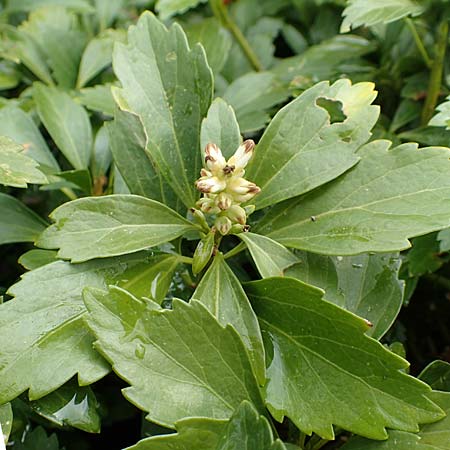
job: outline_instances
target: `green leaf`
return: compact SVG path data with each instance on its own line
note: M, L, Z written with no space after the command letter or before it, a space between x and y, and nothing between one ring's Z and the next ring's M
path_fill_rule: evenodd
M33 270L57 260L57 252L52 250L33 249L21 255L18 262L27 270Z
M254 404L259 412L264 410L258 387L244 346L237 332L230 326L223 328L202 304L194 300L190 304L174 299L173 310L162 310L154 303L139 300L122 289L111 288L109 292L92 289L85 290L84 299L89 312L87 323L97 337L96 348L112 363L114 371L131 385L122 392L129 401L148 413L146 418L164 426L173 427L175 422L186 417L203 417L217 419L228 419L243 400L247 400Z
M48 132L60 150L75 169L88 169L90 160L93 142L91 126L88 115L84 108L75 102L68 94L53 87L48 87L36 82L33 86L33 95L39 115Z
M334 439L333 425L372 439L383 439L387 438L386 427L413 432L418 431L418 424L432 422L442 418L442 411L426 397L431 391L428 386L405 373L408 363L365 334L369 327L362 319L322 299L323 291L291 278L273 278L249 283L246 289L261 325L269 358L268 381L265 387L266 403L273 416L280 422L286 415L303 431L309 434L313 431L326 439Z
M211 450L287 450L284 445L278 438L275 442L269 423L265 417L260 415L249 402L243 401L228 422L208 419L200 419L190 418L179 421L174 425L178 433L161 436L155 436L141 441L128 450L190 450L194 449Z
M444 263L446 261L440 257L441 250L440 249L440 242L438 239L438 233L433 233L415 238L412 242L413 246L407 255L408 271L410 277L419 276L437 271Z
M431 397L435 403L441 407L446 413L447 417L440 421L429 425L423 426L418 434L409 433L398 431L390 431L388 440L381 442L370 441L359 437L352 438L348 443L341 448L344 450L448 450L450 439L450 393L444 392L433 392Z
M171 277L160 256L153 256L145 252L125 257L114 258L73 265L67 262L59 261L45 265L22 276L22 280L10 288L9 293L16 298L0 305L0 339L10 345L0 347L0 404L15 398L29 388L29 397L33 400L45 396L62 385L78 373L79 385L88 385L108 374L109 366L92 347L93 338L81 319L86 311L81 297L84 287L91 286L104 289L111 284L121 286L138 295L152 296L152 291L159 300L162 296L159 278Z
M366 252L389 252L410 248L409 238L445 228L450 225L450 176L450 150L445 148L424 148L419 150L417 144L407 144L391 149L389 141L375 141L363 147L358 153L361 160L358 165L335 181L324 186L307 195L276 206L264 218L257 231L270 237L287 246L323 254L348 255Z
M119 14L121 10L126 4L125 0L94 0L94 4L96 9L98 18L100 23L100 27L102 30L108 27L112 24Z
M29 403L32 410L49 421L59 426L70 426L91 433L99 433L100 429L101 421L98 409L99 405L93 391L88 387L80 387L76 382L72 380L50 394L40 399Z
M44 52L40 49L38 45L32 37L22 31L18 28L11 26L3 25L2 30L2 38L1 53L4 58L17 63L21 63L25 66L38 78L48 84L53 86L53 82Z
M228 265L221 254L218 254L202 279L191 298L198 300L214 315L221 325L225 326L231 324L240 336L249 353L251 362L258 380L263 386L265 379L264 349L260 330L256 316L253 311L241 284Z
M12 408L10 403L7 403L0 406L0 429L2 430L3 436L0 437L6 445L7 445L9 436L11 432L13 423L13 413Z
M38 168L38 163L34 160L27 156L25 148L7 137L0 136L0 184L8 186L26 188L28 183L33 184L44 184L48 182L47 178Z
M264 236L252 233L240 233L238 236L247 246L260 274L264 278L279 276L283 276L286 268L298 262L298 258L282 245Z
M440 252L446 252L450 250L450 228L446 228L438 233L438 237L439 245Z
M193 206L198 196L194 183L198 176L202 163L200 155L200 134L201 122L206 115L212 99L213 84L211 70L207 64L203 48L197 45L190 51L184 31L175 23L169 30L150 13L146 12L140 18L137 25L130 27L128 34L128 45L116 44L113 60L113 66L123 88L114 90L115 99L121 109L133 112L140 116L148 138L147 149L164 177L188 209Z
M100 197L90 197L79 199L64 204L52 212L50 216L56 223L44 231L37 241L37 245L47 249L59 249L58 256L63 259L69 259L73 262L81 262L96 258L102 258L136 252L171 241L189 231L195 230L194 225L163 204L146 198L133 195L111 195Z
M210 18L203 18L200 22L191 24L182 24L190 44L192 46L199 42L204 47L207 57L208 63L215 74L219 74L226 62L230 52L232 44L232 38L229 32L224 28L221 25L216 18L212 17Z
M159 201L172 208L181 212L184 208L179 203L175 194L156 169L150 155L146 149L148 139L139 116L128 112L117 109L114 116L114 120L107 125L110 137L111 147L115 163L131 193L153 199Z
M88 0L7 0L7 4L6 9L10 12L28 12L40 8L44 6L63 6L65 7L81 13L92 13L93 9Z
M450 95L446 101L440 104L437 108L438 113L433 117L429 123L429 126L444 127L448 130L450 130Z
M450 364L444 361L436 360L428 365L422 372L419 376L420 379L428 384L435 390L450 392Z
M99 85L92 87L81 89L78 93L77 100L83 105L87 108L93 111L101 112L109 116L113 116L115 111L116 107L111 91L111 85L106 84L104 85Z
M289 97L289 93L286 87L279 82L274 75L268 72L261 72L257 73L249 73L236 79L228 86L223 95L224 100L230 104L234 110L242 132L247 133L251 131L256 131L264 127L266 123L270 120L269 110L274 106L284 101Z
M91 80L112 63L113 46L116 41L123 42L127 35L121 30L107 30L102 34L91 40L85 49L81 59L78 76L77 87L81 88L87 84Z
M208 1L206 0L158 0L156 7L160 17L164 20L167 19L176 14L180 14L186 11L191 8L195 7L201 3Z
M60 450L57 435L53 434L48 437L43 427L37 427L33 431L25 433L23 439L16 442L15 441L14 450Z
M262 191L256 198L257 208L262 208L309 191L337 177L357 163L359 158L356 152L370 137L370 131L377 121L379 114L379 108L371 105L376 95L373 83L359 83L352 86L349 80L341 80L330 86L327 82L321 83L306 91L295 100L279 111L266 130L256 149L256 156L249 168L247 177L258 185ZM344 120L336 120L330 123L330 113L333 107L341 109Z
M15 106L8 106L0 109L0 134L9 137L25 147L28 156L36 161L43 166L46 166L59 172L59 166L42 136L38 128L29 115L19 108Z
M201 131L201 147L203 151L208 143L215 143L221 150L225 158L228 159L233 155L241 143L242 139L234 111L224 100L217 98L210 106L207 117L203 121Z
M371 322L372 327L365 333L378 340L385 334L392 325L400 310L403 302L404 282L398 278L401 262L398 254L377 255L373 254L365 254L348 257L330 257L304 252L296 252L301 262L285 270L285 276L296 278L304 282L325 290L324 298L329 301Z
M154 436L140 441L135 445L127 450L190 450L194 449L211 450L216 450L220 436L223 435L227 422L222 420L217 420L202 418L186 418L176 422L174 426L177 431L177 434L171 434Z
M0 210L3 214L0 214L0 244L23 242L33 242L37 237L46 227L47 223L31 210L25 206L22 202L11 196L0 193Z
M349 0L349 4L343 13L344 19L341 28L341 32L348 32L352 28L356 28L363 25L368 27L382 23L389 23L410 15L414 16L422 13L425 7L414 0Z
M250 403L244 401L236 411L228 424L225 432L215 450L287 450L279 439L274 440L272 430L267 418L259 414Z
M96 134L94 142L93 157L91 163L91 170L94 180L104 176L108 173L108 169L110 168L112 160L112 155L110 147L109 133L108 131L107 124L110 122L105 122L98 130Z

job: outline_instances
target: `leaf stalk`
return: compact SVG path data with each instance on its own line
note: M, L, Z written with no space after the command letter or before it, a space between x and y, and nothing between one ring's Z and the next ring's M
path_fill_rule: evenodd
M434 114L438 101L441 89L441 85L448 39L449 28L448 21L444 20L440 25L438 29L438 33L436 45L435 56L432 67L431 72L428 90L428 93L422 113L422 121L421 119L422 126L427 126Z
M223 0L209 0L210 5L213 12L216 17L222 24L225 27L229 30L242 50L255 71L262 71L263 67L262 64L243 33L234 21L228 11L227 6L223 2Z

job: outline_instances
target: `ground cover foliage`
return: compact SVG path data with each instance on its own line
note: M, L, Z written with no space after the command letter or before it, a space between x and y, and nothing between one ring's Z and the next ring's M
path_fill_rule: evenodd
M0 14L0 419L5 444L13 450L107 449L154 450L342 450L450 450L449 252L450 248L450 66L448 57L450 5L447 0L233 0L2 0Z

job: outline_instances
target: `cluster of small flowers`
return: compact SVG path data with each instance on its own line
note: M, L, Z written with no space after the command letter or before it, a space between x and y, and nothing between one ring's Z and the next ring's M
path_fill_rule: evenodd
M260 192L260 188L253 183L248 181L244 178L245 168L252 157L255 145L252 140L246 140L236 151L230 159L226 161L217 145L211 143L206 146L205 153L205 168L201 170L201 177L196 183L197 188L204 196L195 204L202 212L208 215L217 215L213 226L223 235L244 231L246 227L247 216L254 210L254 205L242 207L241 204L247 202Z

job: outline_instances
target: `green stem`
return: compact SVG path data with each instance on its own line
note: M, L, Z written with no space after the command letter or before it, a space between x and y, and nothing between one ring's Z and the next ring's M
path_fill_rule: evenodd
M188 264L192 265L193 261L193 258L188 257L181 255L177 255L177 260L178 258L179 262Z
M414 23L410 18L406 18L405 21L414 39L416 45L425 63L429 69L431 69L433 64L433 62L429 55L419 34L416 28Z
M240 253L246 249L246 245L242 242L241 243L232 249L224 255L224 259L228 259L233 257Z
M298 441L298 446L302 449L306 448L305 447L306 439L307 435L303 432L300 431L300 433Z
M68 188L61 188L61 192L62 192L71 200L76 200L78 198L76 194L74 193L72 189Z
M422 113L422 121L421 119L422 126L427 126L434 114L436 108L440 93L447 45L449 28L447 19L440 24L438 31L438 35L436 45L435 57L432 66L428 90L428 93Z
M231 33L241 48L250 63L255 70L256 71L262 71L263 67L262 64L242 32L230 15L226 6L223 2L223 0L209 0L210 5L213 12L216 17Z

